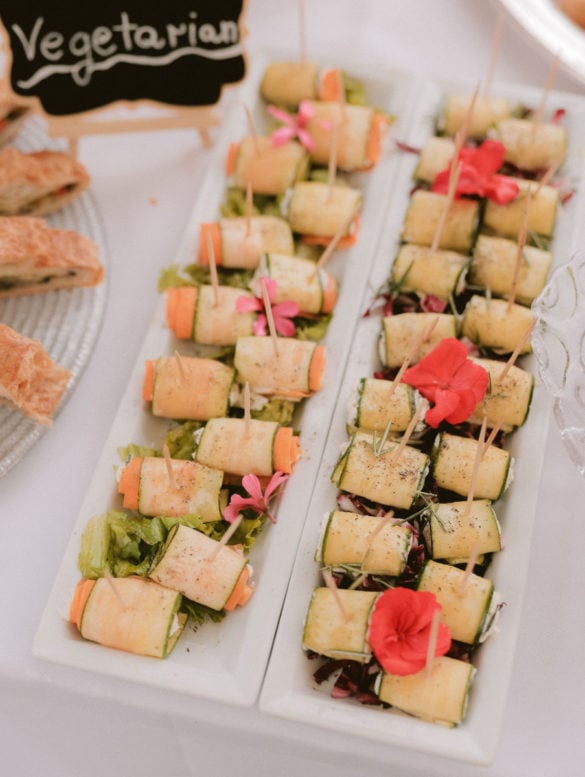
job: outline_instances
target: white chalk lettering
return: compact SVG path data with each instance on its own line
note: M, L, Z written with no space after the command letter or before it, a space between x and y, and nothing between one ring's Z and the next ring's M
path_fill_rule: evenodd
M21 42L27 59L32 62L36 56L36 44L42 27L44 22L44 18L40 17L36 21L33 27L30 39L28 39L22 29L19 25L12 25L12 29Z
M167 24L167 36L170 48L176 48L179 42L179 38L183 37L187 31L187 26L184 22L178 25L171 24Z
M94 31L92 35L92 43L95 53L101 56L106 57L110 56L116 52L117 48L115 43L108 47L108 45L112 39L113 35L112 31L108 28L103 26L98 26Z
M63 54L62 47L64 42L64 38L62 34L58 32L50 32L41 39L39 49L41 54L49 61L57 61L62 58Z
M137 30L134 36L134 40L139 49L153 49L162 50L167 46L167 42L159 36L157 31L152 26L140 26Z
M130 22L128 14L125 12L121 12L121 25L115 25L111 28L115 31L120 31L122 35L124 47L129 51L132 49L132 41L131 32L135 31L138 25Z
M197 27L194 22L197 17L197 12L190 12L189 16L193 21L189 23L188 28L189 26L189 44L194 47L197 43Z

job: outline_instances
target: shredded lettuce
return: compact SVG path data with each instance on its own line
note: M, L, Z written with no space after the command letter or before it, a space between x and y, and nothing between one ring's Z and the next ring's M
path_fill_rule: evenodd
M176 459L192 459L195 450L194 433L204 425L204 422L194 421L186 421L171 428L167 433L165 437L165 441L168 447L171 458Z

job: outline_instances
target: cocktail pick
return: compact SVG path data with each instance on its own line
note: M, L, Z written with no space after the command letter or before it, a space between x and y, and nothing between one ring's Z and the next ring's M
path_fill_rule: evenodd
M226 546L228 542L237 530L243 520L244 516L240 513L234 520L226 531L222 536L210 554L206 557L206 562L211 563L216 559L222 548Z
M408 426L400 440L398 447L393 452L389 462L390 466L396 466L417 424L418 423L423 412L423 405L419 404L413 414Z
M560 60L560 51L558 51L553 60L543 91L540 104L532 116L533 128L533 136L542 122L542 120L547 100L553 84Z
M312 277L328 262L342 237L346 234L359 209L359 202L351 212L348 218L344 222L333 237L321 255L315 266L315 270Z
M344 620L349 621L349 615L343 604L336 584L333 576L330 570L326 568L321 570L323 579L326 585L332 593L335 601Z
M498 380L503 380L518 358L525 345L529 339L531 334L537 323L537 319L534 319L524 333L517 344L516 347L498 376Z
M479 554L479 545L476 541L470 551L470 555L467 561L463 576L460 583L458 591L460 595L464 594L469 578L472 573L477 561Z
M118 586L115 581L115 579L108 568L104 567L102 574L115 596L119 603L121 607L125 609L127 605L120 591Z
M503 13L499 13L491 45L490 58L483 86L483 94L487 97L490 93L496 61L500 51L502 35L504 24L504 18Z
M329 152L328 169L328 194L327 203L331 200L333 196L334 189L337 171L337 147L339 127L339 123L337 121L333 123L331 134L331 139Z
M426 657L425 668L425 672L427 676L432 673L435 657L435 652L437 640L441 613L439 609L436 609L433 616L429 633L429 638Z
M255 149L257 155L261 157L261 151L258 140L258 136L252 115L248 107L244 106L247 122L249 130Z
M208 251L210 275L214 298L214 306L216 307L219 303L219 285L218 281L216 257L212 237L210 232L207 233Z
M171 487L174 490L178 490L176 481L172 465L172 461L168 445L165 443L163 446L163 454L166 466L168 476Z
M524 259L523 255L528 231L528 218L532 195L531 185L529 184L526 194L520 232L518 236L517 252L513 275L507 304L507 313L510 313L515 301L520 271Z
M467 519L471 510L472 503L474 498L479 470L485 451L484 445L486 436L487 424L487 417L484 416L480 430L472 471L470 484L463 515L463 520Z
M299 33L299 42L300 62L304 64L307 60L306 31L306 21L305 4L304 0L298 0Z
M562 154L555 160L545 172L541 179L539 180L537 185L536 194L538 194L542 187L548 184L563 162L566 154Z
M180 379L184 385L188 385L188 379L185 370L183 360L181 356L176 349L174 352L174 357L177 365L177 369L179 374Z
M434 252L438 249L441 237L449 210L454 199L457 184L462 168L462 164L459 159L456 163L452 164L447 195L446 196L444 205L435 233L431 246L431 251ZM454 160L457 159L457 151L454 156Z
M273 345L275 355L278 356L279 352L278 343L278 336L275 325L272 309L265 277L260 277L260 284L267 322L270 335Z
M251 416L251 409L250 388L249 381L246 381L244 387L244 411L245 431L247 435L249 433Z

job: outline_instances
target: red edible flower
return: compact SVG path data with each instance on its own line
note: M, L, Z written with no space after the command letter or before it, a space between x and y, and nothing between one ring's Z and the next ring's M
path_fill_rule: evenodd
M432 624L435 612L441 608L434 594L427 591L417 591L400 587L386 590L376 601L370 623L369 641L377 661L389 673L402 676L416 673L423 669L426 663ZM435 647L434 656L444 655L450 649L451 637L447 625L439 623Z
M281 302L273 305L272 301L276 293L277 281L262 276L261 282L265 285L272 313L275 328L277 333L286 337L294 336L296 329L295 325L290 319L298 315L300 311L299 305L295 302L290 300ZM238 312L258 311L259 313L253 325L253 334L259 336L266 336L268 331L268 320L266 315L263 295L261 294L253 298L242 295L236 299L236 308Z
M229 505L224 509L223 516L227 522L232 523L243 509L251 509L259 514L265 513L271 522L276 523L276 519L269 510L269 501L281 484L285 482L290 476L279 471L273 474L263 494L259 478L253 474L245 475L242 479L242 485L249 495L249 497L244 497L237 494L233 494L230 499Z
M463 423L471 414L477 403L483 399L488 387L488 374L486 370L469 359L467 349L461 341L455 338L445 338L432 351L415 365L406 370L401 380L417 389L420 393L435 404L426 412L425 421L435 429L444 420L451 424Z
M517 184L512 178L496 173L503 166L505 154L505 147L500 141L486 140L478 148L464 147L459 151L459 159L461 163L461 171L456 185L455 196L465 195L476 195L489 198L499 204L507 204L518 196L519 188ZM438 173L435 178L432 187L432 191L447 194L449 187L449 180L451 172L452 161L448 168Z

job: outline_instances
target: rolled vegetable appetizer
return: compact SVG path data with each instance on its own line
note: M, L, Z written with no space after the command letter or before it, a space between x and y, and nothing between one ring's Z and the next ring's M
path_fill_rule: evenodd
M443 503L435 503L429 506L426 516L427 522L424 529L425 537L431 558L448 560L452 563L467 560L476 548L479 555L501 551L502 547L500 526L490 500L472 500L469 509L466 501Z
M171 653L184 627L187 616L178 612L182 599L181 594L146 578L131 576L122 578L87 580L81 580L75 590L70 609L69 619L78 629L83 638L105 646L136 654L160 658L165 658Z
M420 152L418 162L413 177L417 180L432 184L437 174L449 167L455 148L455 144L453 139L449 137L435 136L431 136L426 141Z
M484 226L501 236L517 239L521 231L524 217L526 193L530 187L531 193L531 198L528 210L528 230L544 237L551 237L553 233L559 199L559 193L556 188L548 185L540 186L535 182L524 179L510 178L519 186L519 194L515 199L506 204L499 204L492 200L487 199L484 214Z
M371 613L379 593L360 590L339 589L336 593L340 599L328 588L321 587L314 590L305 620L302 642L303 649L336 659L348 658L363 663L371 657L371 650L367 638Z
M534 388L534 376L516 365L507 368L506 374L502 377L503 365L501 361L497 360L473 358L474 362L484 367L489 374L489 386L484 398L480 401L469 418L469 422L479 424L486 418L488 429L499 423L503 432L510 432L524 423L528 415Z
M322 565L334 568L351 566L355 568L356 573L398 576L403 572L411 548L413 536L411 528L406 525L395 524L383 517L340 511L333 511L326 516L321 540L317 553L317 559Z
M471 663L445 656L434 658L431 670L424 669L414 674L401 676L383 672L376 691L380 700L402 711L427 721L452 727L462 722L466 713L469 692L473 677L476 671Z
M345 91L344 78L342 72L332 68L321 68L313 63L302 61L295 62L275 62L268 65L264 72L259 92L266 101L296 108L303 99L315 99L331 101L341 100Z
M123 506L128 509L137 510L144 515L149 516L163 515L170 516L179 516L189 514L196 514L204 521L214 521L221 520L226 500L222 493L223 475L222 470L210 468L189 460L166 460L160 457L133 457L120 473L118 489L123 496Z
M476 243L469 271L469 281L471 285L484 287L496 296L508 297L512 289L517 264L518 244L514 241L504 238L480 235ZM552 259L551 253L533 246L525 246L522 250L522 257L515 289L515 298L520 304L529 305L538 296L545 286Z
M270 137L262 136L246 137L238 144L231 144L226 165L227 176L233 176L233 182L236 187L246 190L249 185L255 194L275 196L282 194L296 182L306 178L309 170L309 158L307 152L301 144L295 141L289 141L281 146L275 146Z
M209 467L220 469L227 473L243 476L250 473L259 476L270 476L278 471L290 474L301 454L298 437L294 435L292 428L282 426L276 422L238 418L211 419L201 431L194 457L196 461Z
M533 317L530 308L515 303L510 306L507 300L499 299L490 299L477 295L473 295L466 305L463 316L462 329L462 334L480 346L501 354L512 353L532 323ZM522 354L530 353L531 349L529 338L521 350Z
M288 209L288 218L292 231L301 235L304 242L326 245L346 225L346 233L336 245L340 248L355 244L357 237L357 227L362 196L360 191L349 186L335 185L313 181L303 181L293 187Z
M565 128L559 124L549 123L537 123L532 120L516 118L508 118L498 122L489 136L499 141L505 146L505 160L523 170L533 171L546 169L565 157L567 149L567 134Z
M394 386L392 381L375 378L360 378L350 404L348 420L348 429L350 433L359 429L366 432L378 432L382 435L390 423L389 434L400 433L406 430L415 411L417 398L412 387L404 383L399 383ZM418 401L422 401L418 396Z
M205 421L213 417L219 417L227 415L230 405L230 396L234 381L235 373L234 369L218 361L210 359L184 356L178 358L175 356L146 361L142 395L145 402L152 402L152 412L154 416L175 419Z
M161 553L149 572L149 577L162 585L179 592L192 601L203 605L217 611L225 610L230 611L247 603L253 592L253 588L249 585L250 569L247 558L240 547L226 545L222 546L219 542L192 528L179 524L171 529Z
M413 343L432 323L435 319L439 319L430 336L420 347L411 359L412 364L426 356L443 339L457 336L457 322L455 316L448 314L422 313L403 313L398 315L384 316L382 323L382 330L379 345L379 353L380 359L384 365L390 368L399 368L409 353Z
M431 294L441 299L446 300L462 291L465 283L465 275L469 260L468 256L454 251L440 250L432 251L431 247L409 244L404 244L393 262L391 275L393 284L402 291L413 291L422 295Z
M402 237L404 242L427 246L431 246L441 219L447 199L446 195L421 189L417 189L410 199L403 226ZM475 237L479 223L479 203L476 199L455 199L449 207L440 236L438 248L448 249L465 253L469 253Z
M217 286L217 300L214 287L203 285L198 287L182 287L172 288L167 291L167 302L166 313L168 326L178 338L190 339L197 343L208 345L223 346L234 345L239 336L253 334L254 312L239 312L236 307L238 297L245 296L252 298L251 294L235 287Z
M300 400L321 389L326 360L325 347L310 341L302 341L291 338L278 338L276 352L274 343L270 337L238 337L235 350L234 363L240 383L248 382L251 390L257 393Z
M510 116L511 108L508 99L477 95L474 108L470 118L466 136L477 139L485 137L490 129L496 125L499 121ZM448 136L454 137L467 119L472 98L472 95L452 94L446 98L438 124L441 132Z
M216 264L228 268L254 269L258 266L261 256L266 252L279 252L285 254L292 254L294 250L294 242L291 229L287 221L276 216L260 215L247 218L225 218L215 222L200 224L199 264L206 266L210 265L210 251L209 247L211 243Z
M385 115L366 106L342 104L338 102L328 102L312 101L311 105L315 115L307 122L306 129L315 143L315 147L310 153L312 161L319 165L327 166L330 159L333 135L336 127L336 164L339 169L348 172L368 169L375 165L379 158L381 150L381 140L384 129L388 123Z
M401 509L409 509L422 488L429 468L429 457L417 449L408 445L398 454L399 443L387 439L382 451L375 450L373 437L357 432L351 438L338 460L331 478L332 482L342 490L380 504Z
M290 300L299 304L300 314L316 315L330 313L335 306L337 299L337 283L334 277L322 269L316 270L313 260L268 251L262 258L257 272L251 285L256 290L260 277L265 276L277 281L273 300L274 304Z
M432 455L432 475L438 487L463 496L468 496L473 483L473 473L477 452L478 440L442 432L436 437ZM501 497L508 485L511 478L512 459L509 452L490 444L485 451L478 468L474 486L474 498L494 501Z
M492 608L498 598L494 596L494 586L492 581L471 573L465 580L465 571L454 566L429 560L426 563L418 583L418 590L433 592L441 606L441 621L448 627L453 639L469 644L475 644L484 640L494 613Z

